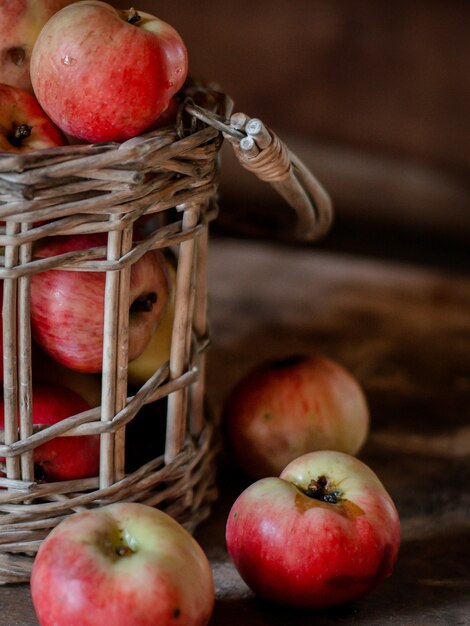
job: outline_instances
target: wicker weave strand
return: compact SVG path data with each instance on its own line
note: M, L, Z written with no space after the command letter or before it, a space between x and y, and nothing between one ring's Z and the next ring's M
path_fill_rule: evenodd
M267 147L259 151L257 155L251 158L247 156L237 143L232 144L237 157L241 165L248 171L257 176L260 180L271 183L287 180L291 175L291 164L288 151L285 145L279 138L270 131L271 141Z

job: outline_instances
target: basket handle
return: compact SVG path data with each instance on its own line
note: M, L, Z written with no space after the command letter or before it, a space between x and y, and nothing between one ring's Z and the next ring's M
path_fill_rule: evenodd
M324 236L331 226L333 214L331 199L321 184L298 157L281 141L277 135L258 118L250 118L244 113L233 113L228 123L215 113L204 109L192 103L186 107L189 112L199 119L219 129L230 143L239 162L245 169L256 175L259 179L270 183L274 188L296 212L297 219L292 231L296 238L306 241L316 240Z

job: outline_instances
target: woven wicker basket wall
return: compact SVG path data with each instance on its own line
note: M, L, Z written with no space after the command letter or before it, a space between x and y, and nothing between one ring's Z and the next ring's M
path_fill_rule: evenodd
M223 140L220 131L186 114L179 114L178 123L119 144L76 145L28 153L0 155L0 219L4 221L0 242L5 251L0 271L3 287L3 319L5 427L0 442L0 553L0 583L28 581L33 558L43 538L62 519L73 512L121 500L131 500L162 508L191 530L207 515L215 495L214 482L215 429L204 408L204 350L208 343L206 312L206 262L209 221L215 216L219 150ZM32 385L38 365L33 361L30 316L30 276L56 268L78 271L106 272L106 285L101 406L42 429L31 425ZM175 308L170 359L144 384L130 393L127 377L127 351L130 271L133 264L152 248L170 252L177 261L174 288ZM35 479L33 456L35 447L58 436L100 434L100 471L97 477L64 482L41 482ZM157 411L153 419L163 421L164 443L155 441L155 456L144 463L134 462L133 472L126 469L126 430L141 410L165 399L165 411ZM81 233L108 233L106 246L39 259L35 257L35 245L48 236ZM214 89L192 86L185 93L194 103L225 118L230 114L230 100ZM152 214L155 219L148 221L145 236L136 243L132 234L139 219ZM133 450L133 456L139 460L139 450Z

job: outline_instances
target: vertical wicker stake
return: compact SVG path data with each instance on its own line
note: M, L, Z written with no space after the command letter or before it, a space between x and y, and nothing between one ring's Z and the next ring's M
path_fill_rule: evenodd
M18 283L18 358L19 362L18 375L20 431L21 440L33 434L32 397L33 399L32 384L31 347L30 302L30 276L20 276ZM21 472L23 480L34 481L34 451L29 451L21 455ZM30 261L32 257L32 243L27 243L20 246L20 263L24 264ZM21 228L22 232L27 232L29 224L23 224Z
M191 388L191 400L190 431L191 435L196 437L200 435L203 427L204 416L205 362L206 359L205 354L206 343L208 339L207 322L207 267L208 245L208 226L206 223L203 229L198 233L196 241L196 277L195 294L194 317L193 325L196 336L202 344L203 351L200 357L200 368L197 382Z
M101 420L108 421L113 420L116 401L116 375L119 292L120 273L118 271L107 271L106 275L103 350ZM100 456L100 488L109 487L115 481L114 448L114 433L102 433L101 437ZM120 253L122 235L121 231L111 230L108 234L107 260L118 260ZM109 221L115 221L119 219L119 215L112 215Z
M117 335L117 343L118 347L117 356L117 370L115 408L116 413L125 407L127 399L127 377L128 355L129 311L130 302L129 297L130 286L131 266L127 266L120 270L119 297L119 305ZM115 435L115 481L119 480L123 478L125 474L125 426L117 431ZM121 239L121 255L125 254L131 250L133 229L131 224L123 231Z
M192 237L180 244L176 281L175 304L175 314L173 328L170 358L170 378L174 379L182 375L189 362L188 339L192 325L192 312L189 305L194 282L195 258L195 241ZM165 452L165 462L170 463L182 448L184 443L186 428L186 407L187 389L183 388L168 395L167 430ZM193 228L198 224L200 206L196 204L188 204L177 207L183 210L183 232Z
M4 379L3 383L4 393L4 428L5 444L11 444L18 440L18 413L17 390L17 306L17 279L13 278L4 279L3 292L3 344L4 366ZM6 457L7 478L14 479L20 479L20 467L18 457ZM5 268L11 268L18 264L18 246L6 245L5 250ZM19 224L12 222L6 222L6 234L12 236L19 232Z

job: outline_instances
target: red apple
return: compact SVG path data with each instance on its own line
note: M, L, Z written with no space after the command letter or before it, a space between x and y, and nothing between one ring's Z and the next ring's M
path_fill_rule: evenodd
M278 475L289 462L307 452L323 449L330 449L355 454L359 451L367 437L369 425L369 414L365 396L359 384L349 372L339 364L322 356L300 355L276 361L265 362L247 373L234 388L225 402L224 421L228 443L238 464L250 477L257 478Z
M172 97L182 86L186 78L188 65L186 48L180 36L172 26L149 14L135 10L119 11L107 3L96 0L84 0L66 7L54 15L43 28L35 44L31 60L31 74L33 87L39 101L48 114L64 132L89 142L121 141L139 134L150 127L168 106Z
M34 461L35 477L37 481L49 482L87 478L98 475L99 469L100 447L99 436L84 436L57 437L37 447L34 451ZM33 397L32 401L33 425L51 425L71 416L87 410L91 408L81 396L61 385L55 384L38 384L33 384ZM0 396L0 430L4 429L4 398Z
M211 570L206 556L195 540L179 523L163 512L145 505L136 503L117 503L72 515L60 523L42 543L34 562L31 580L31 590L34 607L41 626L98 626L106 624L118 626L207 626L214 606L214 590Z
M53 14L71 2L71 0L3 0L0 4L0 83L6 83L32 92L32 88L30 76L30 59L33 46L42 27Z
M400 540L400 527L398 514L391 498L374 472L355 457L334 451L316 451L300 457L286 467L279 478L272 477L259 480L246 489L237 499L229 514L226 530L226 540L229 553L238 571L249 587L260 597L297 608L322 609L355 600L367 594L392 573L398 553Z
M56 360L69 368L84 372L95 373L102 371L103 334L104 330L105 272L81 272L61 270L50 270L33 275L31 281L31 312L32 332L38 344ZM163 255L158 251L149 251L132 266L130 284L129 334L129 360L137 358L144 350L167 305L169 288L168 276ZM106 235L97 234L54 237L41 241L35 253L39 257L48 257L71 251L106 245Z
M67 144L66 138L47 116L40 106L35 97L25 90L5 84L0 84L0 152L24 152Z

